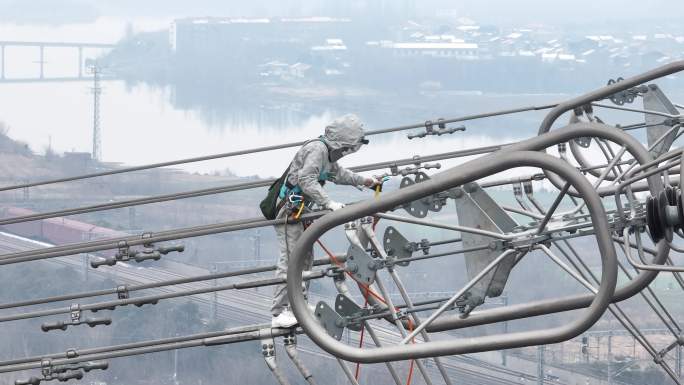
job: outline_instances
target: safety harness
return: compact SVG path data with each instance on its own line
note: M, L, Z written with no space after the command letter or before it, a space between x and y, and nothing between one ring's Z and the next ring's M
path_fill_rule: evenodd
M303 191L299 185L294 185L289 182L289 168L288 171L278 196L280 200L277 206L277 211L279 211L286 205L290 205L294 214L294 219L298 219L301 215L305 207L309 207L313 204L312 200L303 193ZM321 170L318 178L318 182L322 187L330 179L330 175L326 170ZM329 157L330 149L326 141L321 137L305 142L302 147L316 141L322 142L326 147Z

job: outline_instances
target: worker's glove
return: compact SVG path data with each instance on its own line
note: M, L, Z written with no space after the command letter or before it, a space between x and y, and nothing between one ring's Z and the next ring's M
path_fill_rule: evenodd
M346 206L342 203L337 202L333 201L330 201L326 206L326 208L331 210L334 211L338 210Z
M369 187L367 188L372 188L383 183L382 181L374 177L366 177L363 182L364 186Z

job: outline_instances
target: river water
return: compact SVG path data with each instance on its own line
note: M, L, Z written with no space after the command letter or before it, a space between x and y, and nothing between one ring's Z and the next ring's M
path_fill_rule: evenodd
M564 99L569 95L508 95L486 94L471 91L422 98L422 104L415 106L408 113L402 105L393 110L384 105L383 110L371 99L357 105L357 110L342 110L334 100L310 115L273 123L268 120L246 119L207 119L207 110L202 108L180 108L173 106L174 89L138 84L129 86L122 81L104 81L101 101L102 157L104 161L136 165L302 140L320 135L328 121L342 112L357 112L361 117L372 116L366 128L373 129L399 124L416 123L438 117L449 117L513 107L544 104ZM49 147L58 152L71 151L92 151L92 83L83 82L0 84L0 120L9 125L9 136L28 143L34 152L42 153ZM534 135L544 112L540 111L513 117L504 117L468 123L466 132L446 136L407 140L404 133L371 137L371 145L341 161L347 166L436 153L517 140ZM0 40L111 42L119 41L128 28L137 31L166 29L171 21L163 19L126 21L117 19L99 19L94 23L57 26L0 25ZM265 153L199 163L182 166L189 171L207 173L227 170L242 176L254 175L267 176L279 175L296 149ZM8 78L38 76L38 48L6 48L6 74ZM54 48L45 50L45 77L72 76L77 72L77 53L75 49ZM98 56L99 50L85 50L86 57ZM441 162L446 167L453 162Z

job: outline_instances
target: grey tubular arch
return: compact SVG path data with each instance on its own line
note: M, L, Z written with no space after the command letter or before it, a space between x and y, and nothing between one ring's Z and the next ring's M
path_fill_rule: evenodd
M606 98L614 94L653 80L682 71L684 68L684 60L680 60L665 65L646 72L600 88L561 103L549 111L543 120L538 131L539 136L549 132L557 119L562 115L567 112L592 102ZM551 183L558 188L561 188L563 184L559 178L551 173L545 171L545 174ZM573 154L581 165L586 166L586 159L578 153L578 149L571 143L570 147ZM568 193L577 197L577 192L572 189Z
M428 181L397 191L385 194L382 199L365 201L324 216L307 229L295 246L288 268L288 290L293 310L306 334L321 348L336 357L355 362L372 363L478 352L560 342L577 336L593 325L601 316L612 300L617 280L617 264L615 248L612 241L604 208L598 195L588 181L575 169L565 162L540 152L522 151L501 151L460 165L438 174ZM548 329L457 340L446 340L407 345L384 347L370 350L348 346L330 337L309 312L306 300L300 290L306 250L310 249L318 238L331 229L349 221L393 208L405 203L476 180L480 178L510 169L512 164L518 167L540 167L561 175L583 195L596 230L596 236L602 263L601 283L597 293L591 300L587 310L577 319L566 325Z
M457 316L448 316L440 317L426 329L430 332L435 332L505 321L584 308L591 303L593 295L577 295L564 297L556 300L544 300L494 309L473 312L466 318L462 319ZM645 148L635 138L621 130L608 126L599 128L596 124L582 123L551 131L545 134L505 148L501 152L512 150L542 150L550 146L577 138L594 136L625 145L629 153L641 164L647 163L652 157ZM620 302L637 294L654 280L659 272L653 271L642 271L626 284L617 288L614 295L613 302ZM659 241L656 247L656 254L651 263L658 265L665 264L670 249L666 241ZM648 179L649 192L655 196L663 190L662 181L656 176ZM599 195L605 196L614 194L614 189L599 191Z
M608 85L593 91L561 103L548 112L541 124L538 133L540 135L549 132L553 124L560 116L566 112L595 101L603 99L613 94L647 82L659 78L684 70L684 60L680 60L665 65L652 70L623 80L614 84Z

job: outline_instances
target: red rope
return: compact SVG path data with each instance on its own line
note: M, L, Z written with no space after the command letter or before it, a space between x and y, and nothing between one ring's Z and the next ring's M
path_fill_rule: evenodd
M359 348L362 348L365 334L365 328L362 324L361 329L359 344ZM360 363L356 362L355 378L358 383L358 381L360 373ZM366 289L364 293L365 302L364 303L364 309L367 308L368 304L368 290Z
M362 287L368 294L384 304L387 304L385 300L371 289L368 285L358 280L349 272L345 270L345 272L348 276ZM329 257L333 263L339 267L342 267L342 263L337 259L331 251L324 246L320 240L316 240L319 245Z
M369 285L363 283L358 280L349 272L345 270L345 273L361 287L364 289L364 297L365 299L364 308L368 307L368 299L369 295L386 305L388 304L384 299L372 290L370 289ZM319 239L317 243L329 257L334 264L340 267L343 265L335 256ZM415 360L411 360L410 362L406 385L411 385ZM363 345L365 333L365 328L362 327L359 344L360 349ZM356 363L355 378L358 381L360 373L360 363ZM413 322L409 319L408 321L409 333L413 332ZM373 231L379 220L379 218L375 218L373 225ZM415 344L415 338L410 342ZM396 312L399 309L395 308Z
M411 360L410 362L409 371L408 373L406 385L410 385L411 383L414 370L414 366L415 360ZM413 332L413 323L409 318L408 322L409 334ZM415 339L411 339L411 343L415 343Z

